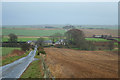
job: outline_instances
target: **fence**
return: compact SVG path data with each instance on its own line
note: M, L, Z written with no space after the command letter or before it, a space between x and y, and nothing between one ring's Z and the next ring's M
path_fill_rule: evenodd
M55 80L55 79L51 73L43 58L44 57L40 56L41 60L44 73L44 78L48 80Z

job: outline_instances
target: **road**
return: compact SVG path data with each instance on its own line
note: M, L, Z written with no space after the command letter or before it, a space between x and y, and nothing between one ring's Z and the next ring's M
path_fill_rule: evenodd
M37 50L37 46L35 46L35 49L28 54L27 56L13 62L14 62L1 67L0 67L0 71L2 69L2 78L19 78L22 74L25 71L29 64L33 61L35 55ZM1 72L1 71L0 72Z

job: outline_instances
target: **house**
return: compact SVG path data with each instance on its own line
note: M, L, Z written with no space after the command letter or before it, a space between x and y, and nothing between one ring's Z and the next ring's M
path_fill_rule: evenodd
M44 41L44 45L53 45L52 40L46 40L48 41Z
M61 44L61 45L65 45L66 43L66 39L61 39L57 41L57 43L56 41L54 45Z
M27 41L28 44L32 43L32 41Z
M93 38L102 38L102 35L93 35Z
M31 45L35 45L36 43L36 41L34 40L32 41L27 41L26 43L30 44Z

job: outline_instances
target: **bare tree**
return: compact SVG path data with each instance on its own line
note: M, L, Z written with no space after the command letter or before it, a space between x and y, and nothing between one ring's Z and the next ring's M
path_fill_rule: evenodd
M56 33L50 36L53 43L58 40L62 39L63 37L64 36L60 33Z
M84 34L81 30L76 29L72 29L68 31L65 33L65 35L67 40L69 40L69 44L72 45L74 46L72 47L77 47L81 49L87 49L87 44L85 39Z
M110 41L108 46L110 50L114 49L114 42L112 41Z

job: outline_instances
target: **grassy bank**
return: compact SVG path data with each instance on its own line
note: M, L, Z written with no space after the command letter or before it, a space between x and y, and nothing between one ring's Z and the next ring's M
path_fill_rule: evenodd
M8 57L2 60L2 66L13 62L19 59L28 55L30 51L27 51L26 53L20 56L16 56ZM0 64L0 66L1 66L1 65Z
M2 56L5 56L12 52L12 51L16 49L17 50L22 50L19 48L7 47L2 47Z

